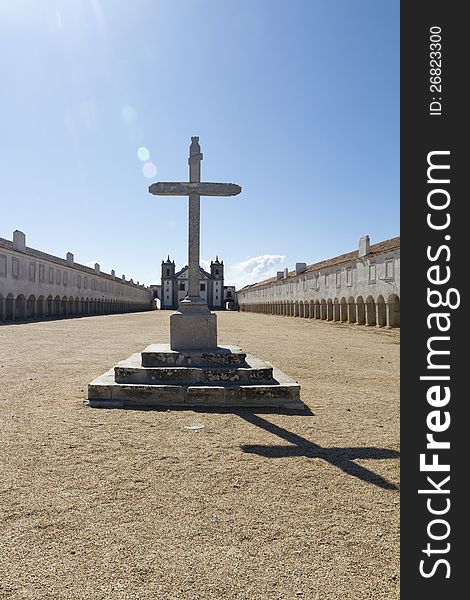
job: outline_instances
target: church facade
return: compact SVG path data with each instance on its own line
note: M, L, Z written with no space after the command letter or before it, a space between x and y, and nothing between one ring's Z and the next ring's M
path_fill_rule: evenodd
M175 261L168 256L166 261L162 260L161 269L160 309L166 309L177 310L179 301L185 298L188 293L188 267L187 265L180 270L176 271ZM205 271L202 267L199 267L200 272L199 285L199 294L207 303L210 310L223 310L226 306L226 297L227 293L232 294L231 288L224 289L224 263L216 257L216 261L211 261L210 272Z

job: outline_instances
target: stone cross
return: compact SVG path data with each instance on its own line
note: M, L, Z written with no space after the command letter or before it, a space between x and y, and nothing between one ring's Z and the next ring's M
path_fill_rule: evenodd
M217 348L217 323L216 314L210 311L205 300L200 297L200 290L199 281L200 277L199 266L200 244L200 196L231 196L238 195L241 191L241 187L231 183L215 183L201 182L201 161L203 157L200 147L198 137L192 137L189 155L189 182L164 182L155 183L149 186L149 192L155 195L170 196L189 196L189 229L188 252L188 278L189 282L187 295L179 304L178 310L170 316L170 350L191 352L212 350Z
M207 304L200 296L199 282L200 236L200 196L231 196L238 195L241 191L241 187L231 183L217 183L201 182L201 162L203 158L199 143L199 137L194 136L190 147L188 163L189 167L189 182L161 182L150 185L149 190L150 194L165 196L189 196L189 229L188 252L188 294L182 302L186 304Z

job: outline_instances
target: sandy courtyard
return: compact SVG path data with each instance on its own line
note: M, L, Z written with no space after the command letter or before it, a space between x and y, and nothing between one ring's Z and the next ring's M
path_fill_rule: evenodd
M0 598L16 599L236 599L389 600L399 597L399 399L399 332L294 318L246 313L218 313L219 343L233 343L276 365L302 384L301 396L314 415L293 415L265 412L136 411L92 409L84 404L88 382L151 342L168 341L168 311L4 325L0 327ZM200 431L184 429L195 422L205 424Z

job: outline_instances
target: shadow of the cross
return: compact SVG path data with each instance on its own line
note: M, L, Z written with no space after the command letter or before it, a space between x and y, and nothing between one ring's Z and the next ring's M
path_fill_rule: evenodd
M355 459L387 459L399 457L399 452L387 449L369 447L345 448L328 448L322 447L310 441L305 438L276 425L257 415L250 413L240 413L239 416L252 424L262 428L294 445L289 446L241 445L242 450L248 453L253 453L270 458L291 457L303 456L309 458L319 458L339 468L348 474L387 490L397 490L396 486L379 475L354 462Z

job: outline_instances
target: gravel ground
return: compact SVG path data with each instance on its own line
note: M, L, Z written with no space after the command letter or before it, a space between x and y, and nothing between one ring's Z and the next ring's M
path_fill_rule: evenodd
M0 325L0 598L117 599L235 599L390 600L399 597L399 399L399 331L248 313L218 313L219 343L236 344L281 368L302 384L301 397L314 414L292 415L269 412L135 411L92 409L84 404L88 382L118 362L153 342L168 341L168 311ZM206 426L198 431L184 429L195 422Z

